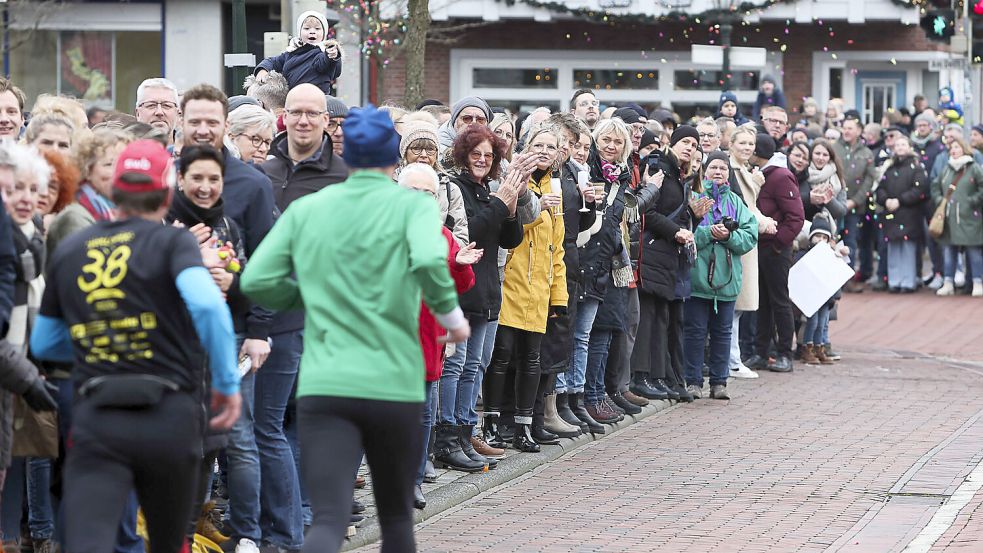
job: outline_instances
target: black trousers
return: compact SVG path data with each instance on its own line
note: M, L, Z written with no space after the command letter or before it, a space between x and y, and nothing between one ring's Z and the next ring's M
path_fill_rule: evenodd
M423 436L419 429L423 414L423 403L381 401L328 396L304 396L297 399L297 410L299 439L302 446L301 471L313 512L313 524L305 538L302 551L306 553L332 553L341 549L350 520L354 485L354 479L364 451L373 479L373 491L382 533L381 551L385 553L412 552L416 551L413 533L413 491L423 447Z
M166 393L157 405L140 409L97 408L87 398L77 397L73 410L73 424L65 470L63 503L65 516L66 536L65 550L74 553L105 553L113 550L122 512L131 490L135 488L146 519L152 553L178 553L184 546L186 528L191 512L201 459L204 410L199 400L186 393Z
M540 351L543 334L522 330L506 326L499 326L490 364L484 380L484 408L486 413L501 413L502 400L507 380L506 376L511 360L515 357L515 422L519 424L531 424L536 399L540 384Z
M663 379L672 384L682 384L684 360L682 338L683 310L683 300L668 301L655 295L639 292L639 303L640 319L634 347L631 353L631 364L633 372L647 373L651 380Z
M757 314L757 329L755 341L756 353L766 359L770 342L777 332L776 350L778 355L791 358L791 350L795 330L793 311L788 289L788 277L792 262L791 246L780 251L768 246L764 246L759 249L759 308Z

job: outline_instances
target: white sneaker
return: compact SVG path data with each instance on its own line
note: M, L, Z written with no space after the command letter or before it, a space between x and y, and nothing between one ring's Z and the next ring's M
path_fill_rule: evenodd
M731 368L730 376L733 378L754 379L759 377L758 373L752 370L746 366L742 363L737 367Z
M933 278L929 282L927 285L928 289L936 290L940 289L943 285L943 277L939 274L935 274Z
M972 297L983 297L983 281L978 280L974 279L973 284L972 293Z
M936 293L939 296L950 296L954 295L954 291L953 281L946 279L942 287L937 290Z
M966 283L965 271L957 270L954 276L954 281L955 287L960 288L964 287Z
M235 553L260 553L258 546L251 540L244 538L240 540L235 549Z

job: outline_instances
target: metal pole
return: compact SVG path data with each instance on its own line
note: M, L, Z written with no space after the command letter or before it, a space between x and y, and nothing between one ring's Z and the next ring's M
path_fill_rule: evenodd
M248 53L245 8L245 0L232 0L232 53ZM232 93L238 94L245 79L249 74L249 69L245 66L232 67Z
M723 20L720 26L723 50L722 53L722 91L729 91L731 88L731 70L730 55L733 26L729 14Z

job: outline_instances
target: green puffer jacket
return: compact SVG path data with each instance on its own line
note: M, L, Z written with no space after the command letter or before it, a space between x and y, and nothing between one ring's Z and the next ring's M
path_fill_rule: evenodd
M697 251L697 259L691 271L692 296L710 300L731 302L736 301L741 289L742 277L742 265L739 257L755 248L758 240L758 223L754 216L737 195L731 191L729 185L714 185L709 181L704 181L705 195L714 200L715 204L694 232ZM739 228L731 234L727 240L722 242L714 240L710 231L710 226L719 222L723 216L729 216L739 223ZM714 261L713 282L709 281L711 257Z
M950 161L936 180L932 183L931 190L933 205L938 206L959 172L952 165L958 165L964 172L958 183L948 206L945 227L940 242L947 245L958 246L983 246L983 173L983 168L969 156L965 156L959 160Z

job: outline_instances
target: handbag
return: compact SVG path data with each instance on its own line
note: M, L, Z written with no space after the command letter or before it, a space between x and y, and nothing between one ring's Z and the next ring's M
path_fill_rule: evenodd
M931 237L937 239L943 235L945 227L946 214L951 198L955 191L959 182L966 170L964 169L958 173L949 187L944 198L937 207L930 220L928 230Z
M17 397L14 404L12 456L21 457L57 458L59 453L57 412L53 411L37 412L30 408L22 398Z

